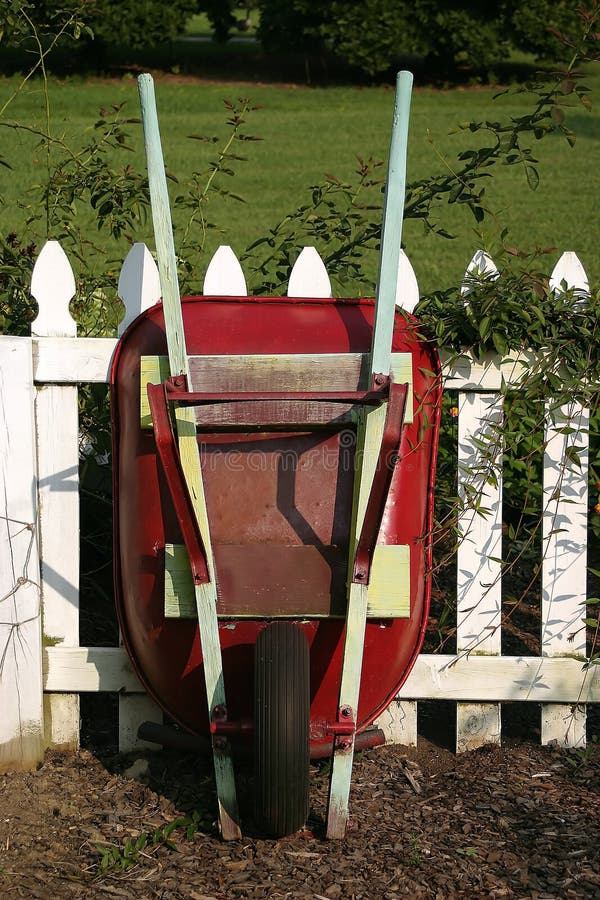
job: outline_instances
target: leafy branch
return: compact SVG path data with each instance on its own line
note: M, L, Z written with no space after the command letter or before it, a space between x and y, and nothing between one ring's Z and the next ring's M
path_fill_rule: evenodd
M211 198L216 196L244 203L244 198L221 184L223 177L232 178L235 174L235 163L247 161L247 157L233 151L234 146L239 143L254 142L262 140L259 136L249 134L242 130L248 114L261 108L253 105L249 99L241 98L235 103L229 100L224 101L228 117L226 121L228 132L223 145L218 151L215 159L209 161L207 168L200 172L194 172L185 186L187 192L176 195L175 208L187 211L188 218L178 243L179 256L184 285L186 290L193 272L192 260L204 247L208 230L215 227L209 220L207 214L207 207ZM219 142L219 137L194 134L188 137L193 140L214 144Z

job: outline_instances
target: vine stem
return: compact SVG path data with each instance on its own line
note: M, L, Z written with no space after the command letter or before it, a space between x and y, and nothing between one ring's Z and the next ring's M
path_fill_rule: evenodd
M0 109L0 118L3 116L6 110L19 95L23 89L25 85L40 67L45 64L45 59L52 51L68 28L76 19L76 15L72 14L66 22L65 21L45 51L41 46L35 27L30 18L24 10L20 10L20 14L24 17L33 31L40 50L40 56L35 64L23 78L18 86Z
M206 237L206 227L205 218L202 212L202 204L207 198L214 180L220 171L223 163L232 145L238 138L239 130L244 121L243 117L249 110L249 106L248 102L243 102L239 115L235 115L232 132L224 146L219 152L217 162L213 165L212 170L205 184L198 197L196 209L191 214L184 230L182 241L185 243L192 225L196 219L197 212L201 216L202 239L201 247L203 247Z

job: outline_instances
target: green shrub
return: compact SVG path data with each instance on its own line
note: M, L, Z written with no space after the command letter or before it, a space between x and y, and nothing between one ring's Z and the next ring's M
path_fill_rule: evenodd
M199 8L196 0L106 0L64 0L59 4L50 0L38 0L34 3L26 0L11 0L0 14L0 26L6 38L15 42L32 34L27 18L35 25L41 35L53 34L71 16L77 25L67 31L76 39L81 35L86 39L86 44L93 40L96 45L123 44L133 48L152 47L173 39L182 33L186 22Z
M488 73L495 64L507 57L511 47L535 53L538 57L552 60L568 58L569 49L556 38L555 31L573 33L578 30L579 16L576 5L568 0L491 0L484 4L475 0L447 0L442 5L436 0L413 0L409 3L396 0L334 0L326 4L316 0L259 0L261 12L260 39L267 50L308 52L327 46L337 55L371 76L387 72L401 56L416 54L425 57L436 74L451 75L461 68Z
M260 22L258 30L258 37L267 52L308 52L320 49L323 43L322 34L323 25L329 20L329 4L316 3L312 0L258 0L258 7L260 11Z
M512 7L507 16L507 25L514 43L519 49L533 53L539 59L554 61L567 58L573 50L557 39L556 31L572 36L578 32L580 24L580 17L578 13L578 5L570 0L529 0L525 3L519 1L508 5Z

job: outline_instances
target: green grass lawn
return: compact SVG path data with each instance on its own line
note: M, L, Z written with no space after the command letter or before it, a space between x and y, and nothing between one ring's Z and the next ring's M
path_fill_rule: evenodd
M223 233L211 232L196 264L200 279L217 244L230 243L238 254L310 195L308 189L329 173L343 180L350 178L356 166L356 155L386 159L394 93L387 87L339 87L317 88L283 85L193 83L159 78L156 90L167 167L181 178L205 168L217 147L187 138L192 133L225 135L223 99L247 96L263 108L252 114L246 130L263 138L262 142L245 144L249 161L240 164L230 187L246 199L245 205L217 198L211 202L210 217ZM536 193L529 190L521 170L499 167L488 189L490 205L501 212L500 223L510 229L510 242L522 249L556 246L545 263L549 271L562 250L576 250L595 285L600 279L600 265L597 249L600 184L600 114L580 108L572 110L567 122L579 135L574 149L554 135L539 144L541 182ZM454 164L457 152L472 143L473 137L448 135L453 126L462 121L524 112L528 105L524 96L493 98L493 88L435 90L417 85L413 98L409 153L409 180ZM456 207L441 209L441 219L458 237L452 241L424 235L422 225L409 220L405 230L406 247L424 293L458 282L472 253L483 243L493 247L499 226L486 220L483 237L475 232L475 222L466 211ZM131 76L120 79L50 81L53 133L64 136L75 145L85 140L97 117L99 108L124 101L129 115L138 116L136 81ZM31 134L1 128L0 152L14 168L0 168L0 194L3 198L2 219L4 234L14 229L37 242L45 237L41 221L25 228L31 187L43 177L44 161ZM38 127L44 127L42 83L31 83L4 115L3 122L12 119ZM132 164L144 167L141 126L131 125ZM0 108L18 83L15 77L0 79ZM131 237L153 244L150 224ZM90 238L98 240L93 220L89 219ZM600 87L600 76L596 70L589 83ZM374 278L376 259L368 262L369 274ZM123 241L122 254L129 246Z

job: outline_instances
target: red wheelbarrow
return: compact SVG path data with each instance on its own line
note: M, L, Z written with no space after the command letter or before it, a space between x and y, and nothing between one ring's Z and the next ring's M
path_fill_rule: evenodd
M241 836L232 759L232 743L253 745L255 764L255 818L276 837L301 828L308 815L309 756L333 755L327 835L341 838L345 829L355 741L389 704L408 674L421 646L428 612L434 468L441 396L438 356L412 316L395 310L395 278L386 296L386 252L397 272L400 237L384 230L378 301L269 297L179 297L174 270L172 242L165 181L161 154L152 161L158 135L150 76L141 76L140 83L163 302L139 316L120 339L111 373L114 444L115 560L117 606L125 647L143 684L172 720L190 733L209 736L212 746L222 835L229 839ZM386 211L394 194L389 177ZM407 107L407 73L401 73ZM405 194L402 178L394 196Z

